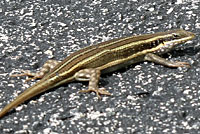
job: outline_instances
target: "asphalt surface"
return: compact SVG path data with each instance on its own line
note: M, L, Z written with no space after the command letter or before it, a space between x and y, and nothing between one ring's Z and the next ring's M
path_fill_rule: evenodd
M185 133L198 134L200 129L200 53L199 49L200 15L200 1L186 1L182 0L172 1L164 0L160 1L154 0L150 1L140 0L97 0L91 1L87 0L83 1L65 0L19 0L17 1L8 0L0 2L0 108L2 108L27 88L35 83L36 81L25 83L26 77L9 77L9 74L18 73L22 70L36 70L44 64L46 60L51 59L61 60L75 51L87 46L111 39L121 37L137 34L151 33L181 28L196 33L196 38L178 47L173 51L163 56L169 60L189 62L192 68L169 68L149 62L144 62L136 64L112 73L102 76L99 85L108 89L112 96L102 96L102 100L98 100L95 93L82 94L77 92L82 89L87 89L87 83L75 82L64 85L58 88L53 89L31 99L7 114L4 118L0 119L0 134L87 134L133 134L152 134L167 133L181 134Z

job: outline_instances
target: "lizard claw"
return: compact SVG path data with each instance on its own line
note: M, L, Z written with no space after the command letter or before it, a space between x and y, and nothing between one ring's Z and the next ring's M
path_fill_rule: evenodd
M104 88L99 88L101 89L92 89L82 90L78 91L84 93L91 92L95 92L98 98L101 99L101 96L99 95L110 95L108 96L112 95Z

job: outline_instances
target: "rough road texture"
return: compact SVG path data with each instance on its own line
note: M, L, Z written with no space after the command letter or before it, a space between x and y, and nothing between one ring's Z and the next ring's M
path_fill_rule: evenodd
M78 91L87 88L87 83L70 83L40 95L21 105L0 120L0 134L23 134L27 133L34 134L71 134L76 133L111 134L134 133L138 134L165 133L186 133L195 134L199 133L200 125L200 53L199 48L200 18L200 2L196 1L170 1L166 0L160 1L153 0L149 2L142 0L96 0L92 1L60 0L1 0L0 5L0 108L2 108L28 87L35 82L24 83L26 77L20 78L12 78L8 76L13 73L18 73L22 70L35 70L42 66L45 61L50 58L61 60L71 53L83 47L114 38L131 35L163 31L170 29L182 28L193 32L198 35L191 43L187 43L168 54L163 56L172 60L188 61L192 65L190 69L182 68L174 69L161 66L146 62L134 65L111 74L106 75L101 78L100 85L108 89L112 94L111 98L104 96L100 102L94 93L84 94L79 94Z

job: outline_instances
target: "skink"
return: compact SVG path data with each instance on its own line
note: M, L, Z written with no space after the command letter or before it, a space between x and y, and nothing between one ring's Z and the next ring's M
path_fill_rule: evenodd
M189 63L185 62L175 62L169 61L158 56L166 53L179 44L183 43L195 37L194 33L180 29L176 29L178 30L173 30L164 32L160 32L153 34L148 34L126 37L117 39L113 39L99 44L86 47L80 50L75 52L60 62L52 60L47 61L39 72L35 73L28 71L24 71L24 73L12 75L13 76L31 76L33 77L27 80L41 78L41 80L32 86L27 89L22 93L15 99L3 108L0 113L0 118L4 116L9 111L25 101L30 99L35 96L48 90L66 83L77 80L78 81L89 81L89 85L87 90L82 90L79 92L95 92L100 99L100 95L111 95L106 89L102 88L98 88L98 82L101 74L105 73L112 72L128 65L143 61L150 61L170 67L190 67Z

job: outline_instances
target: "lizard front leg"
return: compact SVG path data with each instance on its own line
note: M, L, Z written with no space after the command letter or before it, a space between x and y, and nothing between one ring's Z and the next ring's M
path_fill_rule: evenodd
M90 92L95 92L98 98L100 99L102 97L99 95L112 95L104 88L99 88L98 85L99 80L100 76L100 70L94 68L90 68L88 69L84 69L79 71L74 75L76 80L81 81L89 81L89 86L87 90L82 90L79 92L85 92L83 93Z
M22 70L23 73L19 74L12 74L11 77L26 76L32 77L33 78L28 78L26 81L26 82L34 79L41 79L49 72L61 61L52 60L48 60L42 67L38 72L34 73L28 70Z
M189 69L190 65L190 64L186 62L177 62L169 61L165 59L160 57L157 55L150 53L148 53L148 55L147 53L144 59L144 60L153 62L159 64L170 67L188 67Z

